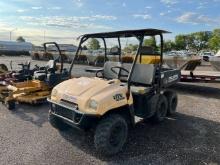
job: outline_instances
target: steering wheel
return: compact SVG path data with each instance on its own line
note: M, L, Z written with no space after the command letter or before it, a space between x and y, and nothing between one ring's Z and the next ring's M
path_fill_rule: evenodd
M21 63L18 64L18 65L23 67L25 64Z
M95 73L96 75L96 77L101 78L103 78L104 77L103 72L103 70L100 70ZM99 73L101 73L101 76L99 76Z
M35 69L38 70L40 69L40 66L36 64L35 65Z
M120 76L123 77L127 77L129 75L129 71L126 69L122 67L118 66L113 66L112 68L111 66L111 71L117 75L118 73L118 72L115 71L115 69L119 69L119 74L119 78ZM122 74L121 75L121 71L125 71L127 74L128 75Z

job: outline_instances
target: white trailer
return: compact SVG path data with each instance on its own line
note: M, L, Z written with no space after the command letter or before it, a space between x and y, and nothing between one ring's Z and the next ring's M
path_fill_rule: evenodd
M32 49L32 44L29 42L23 42L7 41L0 41L0 55L25 55L29 54L29 53Z

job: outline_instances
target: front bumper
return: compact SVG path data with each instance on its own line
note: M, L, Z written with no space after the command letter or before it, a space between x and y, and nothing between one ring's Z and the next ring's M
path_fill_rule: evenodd
M50 115L53 115L60 119L64 122L73 127L80 129L86 130L91 128L96 125L99 120L99 116L96 115L86 114L80 111L74 107L70 107L65 105L54 102L52 100L48 99L48 101L50 105Z

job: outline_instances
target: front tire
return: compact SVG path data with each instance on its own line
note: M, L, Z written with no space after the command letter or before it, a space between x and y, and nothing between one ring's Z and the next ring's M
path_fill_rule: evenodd
M61 131L64 131L69 129L69 126L60 119L52 114L50 109L48 116L48 120L51 125L55 128Z
M112 114L114 115L110 115L102 119L97 126L95 132L94 139L94 143L97 150L101 153L105 155L112 155L118 153L123 147L127 139L128 129L128 125L126 121L122 116L117 114Z

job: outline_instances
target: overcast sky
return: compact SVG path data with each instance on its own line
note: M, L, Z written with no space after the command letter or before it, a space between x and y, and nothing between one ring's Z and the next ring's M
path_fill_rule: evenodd
M177 34L182 33L187 33L204 30L211 30L220 27L220 0L148 0L131 0L127 1L123 0L0 0L0 40L9 40L10 31L12 31L12 40L15 40L17 36L22 35L26 40L38 45L44 42L44 33L45 35L45 41L56 41L60 43L72 43L76 44L75 38L83 33L87 33L119 30L128 29L151 28L158 28L167 30L173 32L173 33L166 36L167 39L172 38Z

